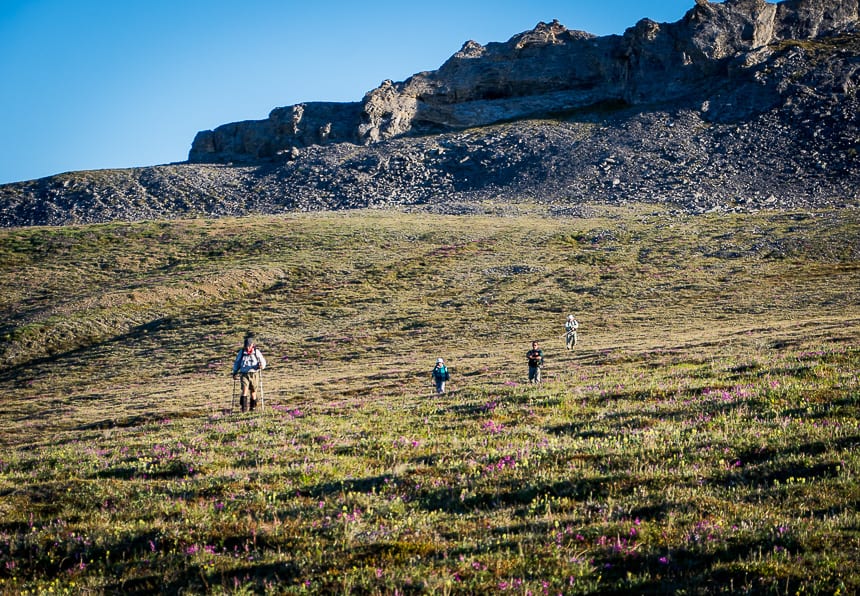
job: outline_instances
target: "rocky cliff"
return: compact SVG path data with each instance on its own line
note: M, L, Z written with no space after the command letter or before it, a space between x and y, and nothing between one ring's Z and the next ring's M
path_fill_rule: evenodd
M555 203L561 213L584 201L657 201L674 203L684 210L745 209L780 206L857 205L860 200L860 99L860 37L857 0L727 0L721 4L698 0L677 23L662 24L644 19L620 35L600 37L568 29L557 22L543 23L502 43L467 43L436 71L420 73L399 84L388 80L355 103L310 103L274 109L266 120L232 123L196 135L186 164L114 171L82 172L0 187L0 223L7 225L163 217L191 214L233 214L415 203L443 211L468 211L484 199L529 199Z
M661 25L645 18L621 36L596 37L582 31L571 31L557 22L538 26L503 43L479 44L470 40L436 71L417 74L402 83L386 81L357 104L306 104L273 110L267 120L230 124L199 134L192 145L189 162L253 160L279 155L293 155L298 147L342 141L370 143L405 135L438 133L520 119L552 117L603 106L644 106L684 100L709 103L706 120L733 120L769 109L781 101L779 89L755 78L759 73L753 66L772 58L776 44L789 40L806 40L855 31L858 21L858 0L796 0L774 4L759 0L728 0L722 5L699 0L680 22ZM740 86L745 100L738 103Z

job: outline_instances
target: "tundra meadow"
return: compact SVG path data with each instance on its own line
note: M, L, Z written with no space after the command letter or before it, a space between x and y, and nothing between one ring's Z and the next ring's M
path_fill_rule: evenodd
M574 218L526 203L480 206L483 213L459 217L385 210L0 230L0 426L0 593L6 594L852 594L860 591L860 228L857 210L685 215L655 205L584 206ZM264 409L244 415L233 408L232 362L246 331L254 331L270 366L263 374ZM541 385L528 385L525 353L536 339L547 357ZM447 394L435 396L429 374L437 357L445 358L453 373ZM561 334L568 313L580 321L579 343L568 352Z

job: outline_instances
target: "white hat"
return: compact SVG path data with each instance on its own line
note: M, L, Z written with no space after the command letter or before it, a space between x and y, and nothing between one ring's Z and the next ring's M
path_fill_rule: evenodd
M568 319L574 319L574 315L572 314L571 313L568 317Z
M444 362L442 358L441 357L437 359L437 364L440 364Z

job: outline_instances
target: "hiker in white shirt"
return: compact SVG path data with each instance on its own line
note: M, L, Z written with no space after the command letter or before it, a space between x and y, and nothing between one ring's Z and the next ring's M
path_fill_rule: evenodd
M566 346L567 350L571 350L577 345L577 330L579 325L573 314L570 314L565 324L566 338Z
M240 405L242 413L247 410L254 411L257 404L257 394L260 388L261 380L260 371L266 367L267 363L263 355L256 345L255 339L251 334L245 337L243 348L239 352L233 364L233 376L234 380L241 378L241 390Z

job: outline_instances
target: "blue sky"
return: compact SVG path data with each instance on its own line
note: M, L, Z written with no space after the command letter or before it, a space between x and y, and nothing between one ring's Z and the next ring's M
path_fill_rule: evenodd
M218 0L1 0L0 5L0 183L32 179L68 171L154 165L185 160L195 133L230 122L265 118L273 108L308 101L357 101L386 78L401 82L416 72L436 69L466 41L501 42L544 21L556 19L569 28L585 30L598 35L619 34L645 16L659 22L677 22L694 4L694 0L438 0L434 2L246 0L233 2Z

